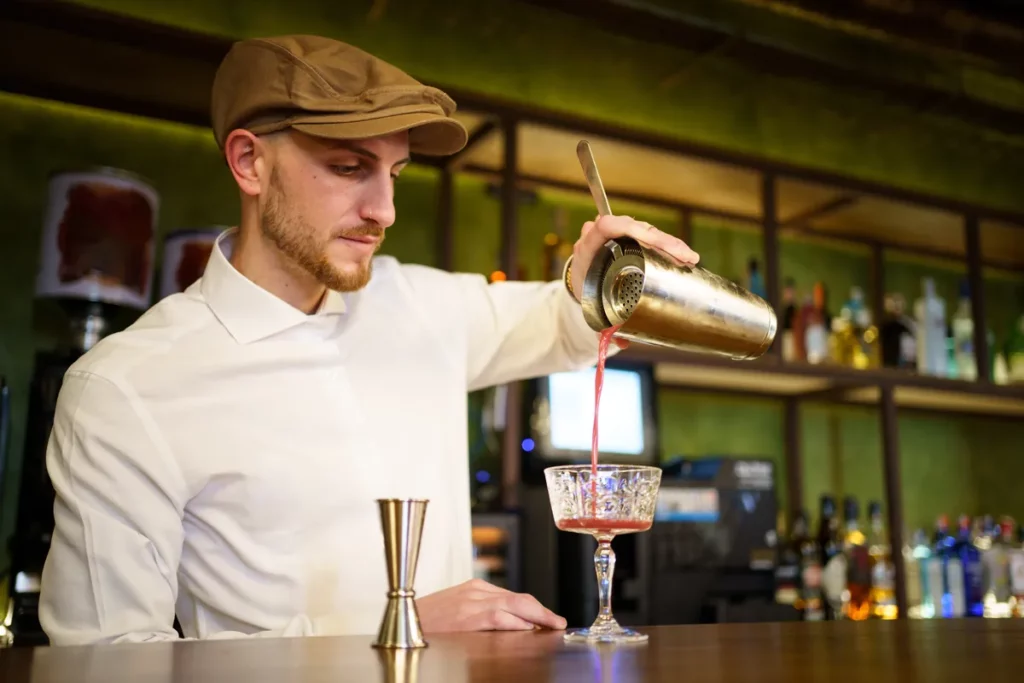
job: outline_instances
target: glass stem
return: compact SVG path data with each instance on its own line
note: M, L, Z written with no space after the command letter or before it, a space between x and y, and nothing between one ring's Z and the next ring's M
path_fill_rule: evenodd
M611 547L611 539L598 539L598 546L594 556L595 568L599 592L599 613L594 625L610 624L614 622L611 605L612 599L612 584L615 565L615 554Z

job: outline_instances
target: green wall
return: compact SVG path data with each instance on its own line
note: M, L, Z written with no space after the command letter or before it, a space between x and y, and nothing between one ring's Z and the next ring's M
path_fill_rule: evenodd
M12 527L14 496L20 471L27 392L34 349L47 343L39 322L47 309L32 298L48 175L55 170L100 164L128 169L151 179L161 195L159 226L162 233L205 225L232 223L238 206L232 183L207 130L0 94L0 148L6 163L0 163L0 242L4 267L0 272L0 372L8 376L13 388L14 430L9 473L3 504L5 537ZM1018 494L1024 426L989 420L908 414L900 418L906 515L909 524L928 525L937 513L1009 512L1024 520L1024 498ZM663 456L733 454L766 456L781 464L783 455L781 403L753 398L724 398L665 389L658 396ZM878 420L875 410L810 404L803 411L805 507L815 513L820 492L852 493L863 500L883 497ZM456 183L456 268L487 274L498 265L499 207L497 195L479 178L459 176ZM436 171L412 167L398 182L398 222L389 231L384 250L406 261L435 265ZM802 290L821 277L830 283L830 305L837 311L852 284L868 287L868 256L860 250L788 238L781 243L781 274L794 277ZM589 196L542 190L522 203L519 215L523 230L519 256L527 278L540 277L542 236L553 228L558 208L564 211L569 234L594 215ZM692 240L708 267L729 277L742 278L747 258L762 254L758 232L697 216ZM922 273L936 276L944 293L953 293L959 268L895 255L887 265L887 282L916 297ZM985 284L995 294L990 303L990 318L1004 328L1024 307L1024 279L991 273ZM656 208L619 203L620 209L670 229L677 217ZM785 501L785 483L780 470L780 494Z
M721 54L698 55L685 49L620 37L558 12L511 0L490 0L485 7L473 0L449 0L443 4L411 0L327 2L320 0L177 0L171 3L142 0L74 0L79 4L207 33L236 37L302 32L332 36L361 46L424 80L500 98L528 102L597 119L793 163L989 205L1024 210L1018 179L1024 176L1024 137L1011 138L971 128L936 112L907 109L861 91L845 90L794 78L782 78L746 70ZM848 39L820 31L811 39L806 31L781 26L778 16L758 19L757 31L775 31L775 39L790 42L800 51L847 50L842 59L875 57L869 67L877 69L879 53L851 47ZM956 84L969 83L972 93L1000 95L1017 104L1021 95L997 78L975 71L972 78L956 73ZM709 13L709 20L721 21L724 2L686 2L690 11ZM729 7L735 20L748 20L752 11ZM935 81L939 76L917 71L901 76ZM913 62L904 55L897 68L905 68ZM949 86L949 76L943 75L940 85Z

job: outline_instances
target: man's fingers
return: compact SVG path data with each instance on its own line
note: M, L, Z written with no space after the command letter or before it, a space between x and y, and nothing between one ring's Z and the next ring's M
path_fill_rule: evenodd
M508 631L523 630L531 630L535 627L533 623L508 612L498 609L490 613L489 623L485 626L492 630Z
M532 623L549 628L559 630L565 628L566 620L546 608L533 597L527 594L518 594L514 593L505 597L501 605L503 610Z
M648 223L638 222L628 217L622 216L605 216L598 220L588 242L602 244L609 239L626 236L645 244L659 249L673 256L684 263L695 264L699 261L699 255L694 251L682 240L660 230Z
M510 593L512 592L481 579L471 579L468 583L468 587L487 593Z

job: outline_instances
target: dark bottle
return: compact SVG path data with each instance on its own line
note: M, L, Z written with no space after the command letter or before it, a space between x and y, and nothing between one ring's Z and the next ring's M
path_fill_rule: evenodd
M810 536L806 513L800 512L794 524L794 533L793 544L799 553L800 569L800 596L798 602L798 606L802 613L803 621L819 621L824 619L824 602L821 583L821 559L818 545L814 539Z
M884 302L885 310L883 319L880 329L882 360L884 366L910 369L916 367L916 341L913 330L908 321L905 311L905 303L902 296L898 294L890 294L885 297Z
M821 571L821 586L823 599L824 615L826 620L834 620L842 618L842 597L845 590L845 562L839 537L839 522L833 497L829 495L822 495L820 501L819 527L817 535L817 544L819 552Z
M776 603L790 605L799 610L801 609L800 600L801 589L800 582L800 562L799 539L806 534L806 524L799 515L793 521L792 530L787 539L780 539L778 555L775 573Z
M866 536L859 526L859 508L855 498L849 495L844 502L845 527L843 549L847 562L847 581L848 599L843 606L845 617L854 620L867 620L871 613L871 561Z

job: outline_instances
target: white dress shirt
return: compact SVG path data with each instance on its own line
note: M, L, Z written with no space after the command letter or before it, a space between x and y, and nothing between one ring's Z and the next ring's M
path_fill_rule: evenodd
M42 577L40 620L53 645L177 639L172 623L176 613L186 638L376 633L386 602L387 583L377 497L429 498L415 587L420 597L472 578L466 391L594 364L598 339L561 283L487 282L482 276L450 273L378 256L369 286L351 295L330 292L315 315L306 315L244 278L229 262L233 230L220 237L203 277L186 291L161 300L128 329L104 339L69 369L59 396L46 463L56 492L54 533Z

